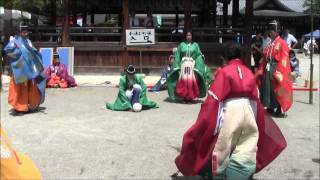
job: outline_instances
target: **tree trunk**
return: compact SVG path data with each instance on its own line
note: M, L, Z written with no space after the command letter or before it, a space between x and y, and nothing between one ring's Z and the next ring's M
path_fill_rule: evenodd
M192 26L191 12L192 8L192 0L184 0L184 16L185 14L184 21L184 31L185 29L184 33L185 32L189 30L191 30Z
M73 18L72 16L73 20L73 26L77 26L77 2L79 1L73 1L72 6L72 14Z
M175 24L176 32L175 32L177 35L179 28L179 9L177 5L175 7Z
M126 42L126 29L130 28L129 27L129 0L123 0L122 9L122 19L123 17L122 24L123 22L122 26L123 28L122 41L125 46Z
M245 18L245 29L244 40L244 44L245 48L244 57L245 64L249 67L250 67L251 53L251 43L252 37L251 39L252 34L252 30L253 12L253 0L246 0Z
M51 10L51 23L50 24L54 27L56 27L56 13L57 9L56 6L57 8L56 4L56 0L50 0Z
M125 50L123 51L122 56L122 60L121 64L123 70L128 64L129 55L126 48L126 29L130 28L129 27L129 0L122 0L122 26L123 30L122 35L122 45L123 45Z
M85 1L82 14L83 27L86 27L87 25L87 12L88 0L85 0Z
M237 27L238 18L239 14L239 0L233 0L232 16L232 27Z
M217 10L216 12L217 6L217 0L213 0L211 10L212 8L213 13L212 11L212 17L211 15L212 19L212 25L215 29L216 25L216 18Z
M69 18L69 0L63 0L64 10L64 16L65 14L64 19L63 27L62 38L62 46L69 46Z

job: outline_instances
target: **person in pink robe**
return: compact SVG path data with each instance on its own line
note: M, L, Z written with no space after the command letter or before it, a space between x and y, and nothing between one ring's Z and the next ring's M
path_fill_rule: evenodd
M54 88L61 88L76 87L77 85L74 78L68 74L67 68L64 64L60 63L59 55L56 53L55 52L54 57L53 64L48 67L45 72L47 81L47 87Z

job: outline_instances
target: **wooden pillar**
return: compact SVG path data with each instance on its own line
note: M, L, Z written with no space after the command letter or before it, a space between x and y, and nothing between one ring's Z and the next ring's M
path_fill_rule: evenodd
M123 70L128 64L128 61L129 57L128 52L126 46L126 29L130 28L129 27L129 0L122 0L122 30L123 28L122 35L122 44L124 48L124 51L122 55L122 60L121 65Z
M62 46L69 46L70 42L69 29L69 0L63 0L64 12L64 21L63 25L62 40Z
M10 19L9 18L8 25L4 26L4 32L7 32L5 33L9 36L8 37L13 34L14 31L15 33L16 29L13 28L13 15L12 11L9 11L8 15ZM6 8L5 6L4 8L7 9L13 9L13 5L12 3L8 3Z
M94 18L95 14L93 9L91 9L90 15L91 19L90 17L91 26L94 26L95 16ZM93 7L92 6L92 8L93 8Z
M192 0L184 0L184 17L185 15L184 20L184 32L188 31L186 30L191 30L192 26L191 12L192 8Z
M205 21L206 21L206 17L207 13L206 15L208 5L208 1L206 0L202 0L202 8L200 14L199 12L200 17L199 22L200 27L204 27Z
M73 20L72 18L73 24L73 26L77 26L77 2L79 1L73 1L72 4L72 14L73 18L72 16Z
M87 25L87 12L88 0L85 0L85 1L82 13L83 27L86 27Z
M123 26L122 41L123 45L126 45L126 39L125 34L126 36L125 32L127 28L128 30L129 26L129 0L123 0L122 3L122 28Z
M233 0L232 16L232 27L237 27L238 18L239 14L239 0Z
M223 5L223 26L226 27L228 26L228 2L224 2Z
M212 19L212 26L215 27L216 27L216 22L217 10L216 12L217 6L217 0L212 0L212 5L211 9L213 12L212 13L212 17L211 15Z
M177 5L175 8L175 24L176 32L174 33L178 33L179 25L179 9Z
M251 50L252 30L253 12L253 0L246 0L245 17L245 24L244 41L244 45L245 49L244 54L244 59L245 63L249 68L250 66L251 54Z

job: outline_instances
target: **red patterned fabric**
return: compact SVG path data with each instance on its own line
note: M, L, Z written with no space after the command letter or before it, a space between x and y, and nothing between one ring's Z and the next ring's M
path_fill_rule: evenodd
M279 155L286 146L286 142L280 130L269 115L265 111L263 106L259 101L257 87L254 76L251 71L238 59L232 60L216 74L215 80L211 84L208 97L201 106L201 110L195 123L184 135L180 154L176 157L175 162L177 167L182 174L186 176L193 176L198 174L203 167L212 157L212 153L216 143L219 133L214 135L214 132L217 122L219 103L229 98L242 97L247 97L257 102L257 124L259 131L259 135L256 168L256 172L260 171Z
M196 99L199 95L199 88L196 79L179 79L177 82L176 86L176 90L175 92L176 96L184 99L185 100L192 100Z
M61 88L67 88L68 86L68 85L67 81L61 80L61 78L57 76L52 76L47 83L47 86L50 87L55 87L57 86Z
M262 77L265 72L268 58L271 57L275 59L278 63L275 70L273 74L273 81L272 81L276 98L284 112L288 111L291 106L293 102L293 94L291 70L289 55L289 50L288 46L284 40L279 36L271 43L273 44L270 45L265 49L263 58L262 63L261 63L257 72L258 77ZM261 79L258 79L259 85L260 87L261 83Z
M176 96L185 100L193 100L197 98L199 96L200 92L196 77L195 78L194 69L194 64L195 64L194 60L190 57L183 57L182 60L181 70L179 78L176 84L175 94Z

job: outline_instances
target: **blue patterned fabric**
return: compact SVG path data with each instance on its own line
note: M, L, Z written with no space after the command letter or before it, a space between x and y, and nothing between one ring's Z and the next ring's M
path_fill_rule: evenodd
M149 92L155 92L163 90L166 90L167 82L167 78L171 69L171 68L168 64L163 70L162 74L159 81L158 81L152 89L149 89Z
M42 58L40 53L38 53L37 49L32 46L31 40L23 38L19 36L8 43L4 50L7 55L11 58L10 67L13 77L16 83L19 84L23 83L29 80L34 80L37 84L38 89L41 95L41 103L43 103L45 98L45 89L46 85L45 76L43 72L44 70L42 64Z

